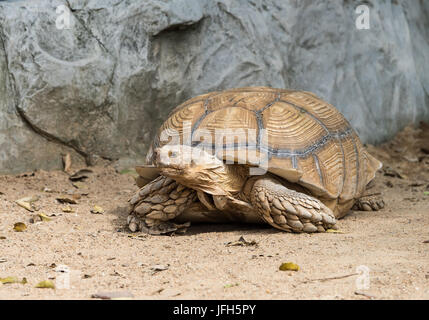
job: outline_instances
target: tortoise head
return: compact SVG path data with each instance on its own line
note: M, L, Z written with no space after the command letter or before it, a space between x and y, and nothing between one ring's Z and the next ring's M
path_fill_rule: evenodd
M239 191L243 182L238 183L235 171L230 165L226 165L222 160L200 148L181 145L166 145L154 150L155 156L155 165L159 168L162 175L169 177L190 188L203 191L215 195L229 195L230 192Z

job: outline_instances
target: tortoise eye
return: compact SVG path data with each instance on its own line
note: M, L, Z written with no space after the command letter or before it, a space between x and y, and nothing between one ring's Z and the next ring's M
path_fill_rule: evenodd
M175 152L170 150L168 153L169 158L173 158L177 157L177 153Z

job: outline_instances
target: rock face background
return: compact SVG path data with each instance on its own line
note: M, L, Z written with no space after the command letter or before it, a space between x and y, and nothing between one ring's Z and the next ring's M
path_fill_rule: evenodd
M190 97L213 90L252 85L264 85L313 91L341 110L366 142L377 143L390 137L406 124L429 118L429 1L364 1L370 10L370 30L358 30L355 25L357 1L269 0L164 0L81 0L57 1L29 0L0 2L0 173L61 167L60 154L72 151L74 157L83 157L89 160L97 156L112 159L127 159L138 162L143 158L155 131L172 108ZM57 29L57 23L66 22L60 4L70 9L70 28Z

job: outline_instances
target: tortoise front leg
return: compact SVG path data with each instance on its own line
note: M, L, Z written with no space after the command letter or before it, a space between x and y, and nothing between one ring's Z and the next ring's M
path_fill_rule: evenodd
M332 211L316 198L287 188L274 178L270 177L262 177L255 181L251 189L250 198L252 204L266 222L278 229L291 232L323 232L333 227L336 221Z
M182 213L196 198L196 192L178 183L172 179L161 175L149 183L145 185L129 200L130 204L130 214L127 220L128 226L131 231L135 232L140 230L152 234L160 234L175 231L181 228L190 225L182 225L176 224L170 221Z

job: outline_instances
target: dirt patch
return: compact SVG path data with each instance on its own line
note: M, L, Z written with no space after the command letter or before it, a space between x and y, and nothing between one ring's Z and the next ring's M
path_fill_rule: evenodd
M149 236L141 234L132 234L126 229L127 201L136 190L132 171L116 172L112 164L98 162L85 181L71 182L67 173L59 171L39 171L17 176L0 176L0 278L15 277L19 283L0 284L0 299L88 299L100 292L112 292L117 296L151 299L354 299L429 299L429 127L423 124L418 128L408 127L390 142L378 147L368 146L369 151L385 164L368 193L383 193L386 208L378 212L352 211L337 223L341 233L305 234L289 234L264 226L233 224L192 225L186 234L170 236ZM34 196L39 200L29 203L38 211L31 212L17 204L16 200ZM280 271L279 266L286 262L292 262L300 267L298 271ZM56 284L56 289L34 288L38 283L48 279ZM22 232L13 231L16 222L23 222L28 227ZM77 204L60 203L57 198L72 198ZM40 221L40 212L44 214L50 221ZM21 283L22 278L26 278L27 283Z

